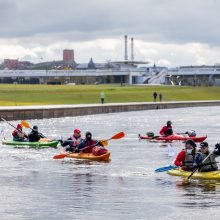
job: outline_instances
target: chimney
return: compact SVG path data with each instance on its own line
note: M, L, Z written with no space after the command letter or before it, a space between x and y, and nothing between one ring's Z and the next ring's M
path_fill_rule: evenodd
M134 61L134 44L133 43L134 39L132 37L131 40L131 61Z
M124 36L125 42L125 50L124 59L127 60L128 60L127 47L127 35Z

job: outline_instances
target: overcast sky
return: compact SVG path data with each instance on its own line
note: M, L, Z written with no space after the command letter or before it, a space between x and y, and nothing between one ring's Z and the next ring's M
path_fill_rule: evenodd
M135 60L149 61L158 65L174 66L187 65L198 65L205 64L212 65L220 62L220 0L0 0L0 58L1 62L5 58L13 58L21 60L28 60L34 62L39 62L51 60L62 60L62 49L74 49L75 53L75 59L77 63L88 62L91 56L95 62L116 61L124 59L124 35L127 34L129 39L134 36L134 52ZM128 50L130 58L130 44Z

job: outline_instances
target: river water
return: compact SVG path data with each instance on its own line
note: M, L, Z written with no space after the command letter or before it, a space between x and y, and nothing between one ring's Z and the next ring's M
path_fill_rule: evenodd
M76 126L84 133L88 130L92 132L95 139L107 139L121 131L126 132L126 137L122 139L109 141L108 149L111 153L111 162L107 163L68 159L53 160L52 156L58 154L59 149L19 149L0 145L0 220L21 220L25 219L38 220L48 220L55 219L59 220L86 219L96 220L121 219L203 219L207 217L211 219L220 219L219 209L220 182L200 181L192 180L190 185L183 187L176 186L176 181L182 178L170 176L165 173L153 173L156 168L171 164L177 154L184 145L180 142L171 145L176 155L169 157L167 146L157 143L150 143L144 140L138 141L138 132L143 134L149 131L157 132L167 120L172 120L175 132L184 132L191 129L197 130L197 135L208 135L207 140L212 148L220 139L220 107L200 107L196 108L188 108L161 110L154 110L122 113L95 115L54 119L36 120L28 121L32 126L36 124L43 133L52 138L68 137ZM3 131L2 135L9 139L12 128L3 121L0 126ZM13 121L12 124L16 125L19 122Z

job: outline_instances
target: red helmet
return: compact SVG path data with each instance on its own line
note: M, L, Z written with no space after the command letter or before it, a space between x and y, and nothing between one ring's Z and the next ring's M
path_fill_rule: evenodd
M76 128L75 130L74 128L74 133L81 133L81 131L80 130Z
M22 124L17 124L17 129L22 129L23 125L22 127Z

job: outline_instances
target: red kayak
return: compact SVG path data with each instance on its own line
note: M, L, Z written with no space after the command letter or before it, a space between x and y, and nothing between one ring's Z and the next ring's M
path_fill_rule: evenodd
M152 140L161 141L171 142L172 141L186 141L190 139L196 142L203 142L207 137L208 136L192 137L177 134L166 136L156 136L152 137L146 136L143 135L143 136L139 134L139 138L142 139Z

